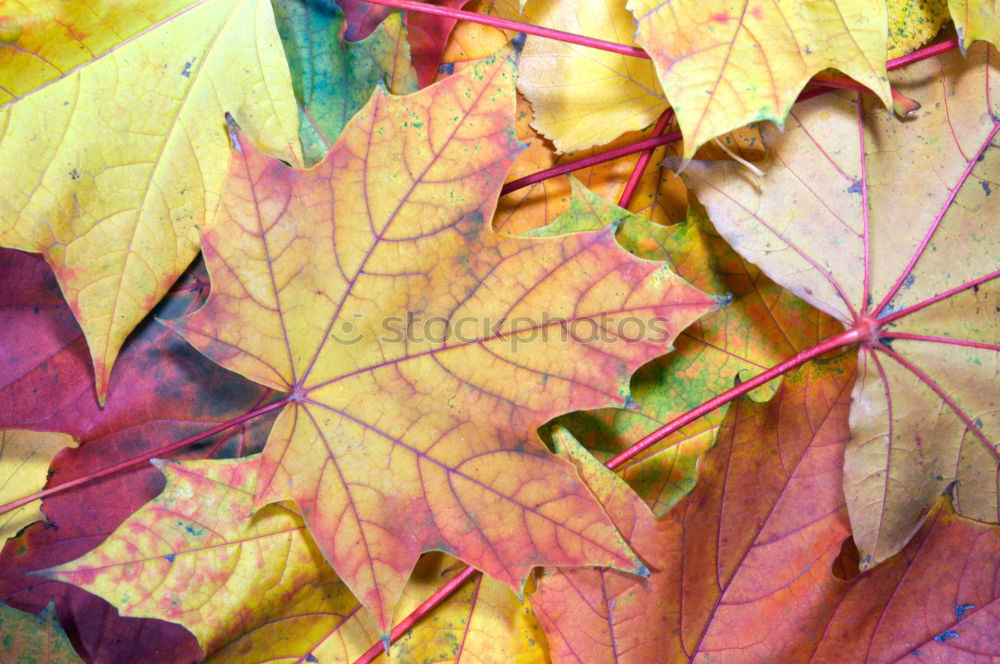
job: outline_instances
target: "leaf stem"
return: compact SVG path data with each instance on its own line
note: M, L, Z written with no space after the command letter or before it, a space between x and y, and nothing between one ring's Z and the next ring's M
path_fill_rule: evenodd
M389 639L390 643L396 641L418 621L454 592L469 579L479 571L468 565L467 567L436 591L391 630ZM381 653L385 650L382 642L377 642L356 660L354 664L369 664Z
M865 326L856 326L842 333L829 338L785 360L769 369L738 385L676 418L643 438L605 463L610 469L616 469L635 456L643 452L674 432L716 409L797 367L823 354L864 340L869 331Z
M928 299L885 316L880 317L876 320L881 327L898 319L906 316L970 288L974 288L986 282L1000 277L1000 269L988 274L955 287Z
M655 152L656 147L646 149L639 157L618 201L618 207L627 208L632 200L644 173ZM663 136L673 119L674 113L672 109L668 107L660 116L652 131L651 137L655 138Z
M503 29L539 36L638 58L650 59L649 55L642 49L636 46L626 45L558 30L536 26L531 24L473 12L434 5L412 0L368 0L373 4L447 17L458 20L464 20Z
M880 338L911 340L960 346L1000 352L1000 345L949 338L907 333L889 332L880 332Z
M892 59L887 62L887 70L892 71L902 67L949 51L958 48L959 42L957 38L953 38L944 42L926 47L897 58Z
M105 477L127 468L182 448L210 437L220 432L277 409L283 406L289 401L288 397L256 409L190 437L93 473L43 490L0 506L0 514L16 509L35 500L42 499L97 479Z
M966 167L952 188L948 196L941 206L940 210L929 227L924 237L907 264L901 272L895 283L873 311L880 314L896 295L927 248L958 193L989 146L1000 129L1000 122L997 122L982 142L976 153L969 159ZM888 322L887 318L882 322Z
M501 190L501 196L517 190L560 175L646 150L652 149L681 140L681 132L672 132L663 136L651 138L605 152L555 166L511 181L505 184Z

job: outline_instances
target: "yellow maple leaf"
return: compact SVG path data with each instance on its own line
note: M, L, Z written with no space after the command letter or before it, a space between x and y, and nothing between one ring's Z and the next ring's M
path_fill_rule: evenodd
M44 254L86 336L94 365L99 399L103 402L111 368L126 336L154 306L198 252L198 230L213 218L226 170L229 146L222 113L231 111L266 148L294 163L301 163L296 108L287 67L268 0L211 0L149 3L104 1L45 1L7 4L0 20L0 180L6 188L0 202L0 245Z
M711 139L753 121L771 120L781 127L798 94L812 76L826 68L837 68L873 90L886 105L891 107L891 95L886 72L887 24L886 4L881 0L821 0L805 3L794 0L767 2L760 0L629 0L627 6L638 22L637 41L650 54L685 137L684 158L692 158L698 147Z

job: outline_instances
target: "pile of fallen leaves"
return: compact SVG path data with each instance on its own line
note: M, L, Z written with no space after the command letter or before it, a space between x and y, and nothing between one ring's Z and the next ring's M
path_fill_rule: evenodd
M5 662L630 662L988 662L1000 657L1000 194L1000 16L990 0L835 0L732 3L724 0L494 0L434 2L331 0L30 0L0 5L0 539L0 661Z

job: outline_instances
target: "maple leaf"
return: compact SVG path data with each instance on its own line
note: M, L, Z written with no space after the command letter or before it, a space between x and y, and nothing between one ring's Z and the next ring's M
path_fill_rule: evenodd
M393 645L387 657L383 651L378 660L406 664L418 661L470 661L504 664L514 661L537 663L547 661L544 635L531 610L504 584L481 575L437 608ZM337 664L352 664L371 650L373 642L381 649L374 623L342 582L332 581L324 584L306 586L264 623L210 655L206 662L269 662L281 658ZM399 602L400 611L410 612L424 602L443 585L450 582L460 564L453 558L439 552L424 554L414 569Z
M302 0L282 0L274 3L275 18L288 60L294 90L300 113L299 131L306 166L311 166L323 158L346 124L367 101L376 87L382 82L394 94L404 94L417 90L416 74L410 62L405 30L399 13L391 14L363 40L353 43L344 41L341 36L345 27L344 14L335 6L321 8L310 2Z
M765 128L764 136L773 157L760 163L767 176L762 187L725 165L692 164L685 177L727 241L779 283L846 324L868 325L852 410L852 440L845 462L845 487L855 537L865 568L896 553L916 530L942 491L954 481L957 512L990 523L998 520L997 486L998 452L996 365L1000 327L994 312L997 303L996 256L1000 253L995 226L1000 198L991 195L1000 157L995 140L1000 127L997 87L1000 76L985 48L971 50L968 59L946 54L893 75L898 88L924 102L919 118L901 124L871 102L839 98L797 106L784 134ZM802 209L811 210L808 223L802 223Z
M546 570L531 601L547 635L556 662L675 662L735 658L745 661L803 661L803 650L790 648L786 636L817 631L810 609L824 598L824 568L816 559L817 551L837 550L848 533L842 511L839 478L853 360L843 354L826 367L807 366L785 376L775 398L761 405L744 398L729 409L717 444L701 466L698 484L662 521L655 518L645 504L615 475L592 459L571 436L561 435L559 445L573 458L586 482L603 500L617 526L651 570L649 579L636 580L611 570ZM787 602L798 608L777 624L767 618Z
M343 582L336 579L321 583L303 584L291 597L268 613L266 621L253 627L211 653L205 660L206 664L228 664L235 661L246 663L261 663L288 660L299 662L322 662L326 664L352 664L374 643L379 643L379 636L374 624Z
M887 16L885 2L861 0L823 0L806 5L795 3L736 2L732 0L629 0L627 6L638 22L636 41L649 53L684 134L684 158L692 158L699 146L711 139L753 121L771 120L781 127L795 99L810 77L827 68L838 68L875 92L887 107L892 105L886 70ZM706 26L698 30L689 29L691 25Z
M212 279L212 294L203 309L171 325L191 343L221 365L292 396L272 429L262 464L257 505L288 499L296 503L328 560L386 633L394 605L420 552L444 549L514 587L536 565L601 564L635 571L638 566L600 508L566 464L547 453L531 432L551 417L568 410L624 402L629 371L663 350L675 333L718 304L657 264L634 259L605 231L552 240L497 237L488 227L502 178L518 148L512 136L514 58L509 49L411 96L392 99L380 91L348 126L325 160L309 171L296 171L261 153L239 135L220 223L203 234L203 247ZM666 331L633 344L598 332L596 319L624 314L642 321L659 320ZM590 344L555 333L527 346L514 343L525 330L568 329L577 319L588 323ZM444 337L428 327L412 331L416 321L448 321ZM392 326L407 328L399 339Z
M534 36L528 36L518 69L518 88L532 104L535 118L533 125L562 152L572 152L608 143L624 133L642 129L652 124L667 107L666 99L660 87L652 61ZM566 0L524 3L524 11L512 0L492 0L485 8L501 16L633 46L634 21L622 2L603 0L582 3Z
M95 549L73 561L37 573L49 578L69 582L105 598L124 615L155 617L180 623L193 633L207 652L239 635L285 603L303 583L322 582L333 576L308 534L302 519L286 506L271 505L254 512L254 490L258 477L259 455L236 460L219 461L153 462L166 478L166 489L156 498L133 514Z
M36 615L27 614L0 603L0 660L7 662L37 662L41 664L75 664L83 661L77 656L69 639L59 623L54 608L51 603Z
M86 335L94 366L98 396L103 403L112 366L127 335L156 304L198 253L198 229L212 219L226 170L228 143L224 123L204 121L230 110L263 146L293 163L301 163L296 115L288 74L268 0L220 0L143 3L58 1L9 4L0 23L0 179L6 187L0 206L0 245L43 254L54 270L62 290Z
M0 502L12 501L42 489L48 478L48 468L53 457L63 449L69 447L76 447L76 442L69 436L64 434L11 429L6 430L0 429ZM0 542L14 536L27 525L45 518L41 510L41 501L34 501L0 516Z

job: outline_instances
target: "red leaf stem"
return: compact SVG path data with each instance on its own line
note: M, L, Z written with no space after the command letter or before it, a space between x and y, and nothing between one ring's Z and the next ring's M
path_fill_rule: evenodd
M887 62L887 69L891 71L910 64L941 54L959 47L959 42L957 37L949 40L920 49L900 57L892 59Z
M389 643L393 642L408 631L414 624L454 592L464 583L479 571L474 568L468 566L440 588L392 629L388 639ZM369 664L382 652L387 650L388 643L380 642L374 645L354 662L357 664Z
M646 59L651 58L644 50L636 46L626 45L607 41L502 18L410 0L367 0L375 4L436 15L450 18L478 23L503 29L516 31L621 54Z
M681 137L680 132L672 132L663 136L654 137L592 156L558 165L511 181L505 184L501 190L501 196L517 190L560 175L646 150L654 149L660 146L679 141Z
M618 207L627 208L633 197L640 181L655 151L655 148L647 148L639 157L618 201ZM668 107L660 116L651 134L652 138L661 137L666 131L673 119L674 115L673 110Z
M878 318L878 324L882 326L952 296L957 293L980 285L993 279L1000 277L1000 269L988 274L955 287L911 306Z
M745 382L738 385L678 417L643 438L605 463L606 466L614 470L635 456L650 448L667 436L714 410L789 371L825 353L865 340L872 330L866 325L858 325L842 333L829 338L785 360Z
M945 337L939 337L907 333L883 332L879 334L881 338L898 339L903 339L962 346L976 348L993 351L1000 351L1000 345L962 340Z
M169 453L212 436L220 432L243 423L266 413L284 406L288 401L288 397L248 412L243 415L218 425L200 433L96 472L43 490L0 506L0 515L38 499L42 499L80 485L112 474L118 471Z

